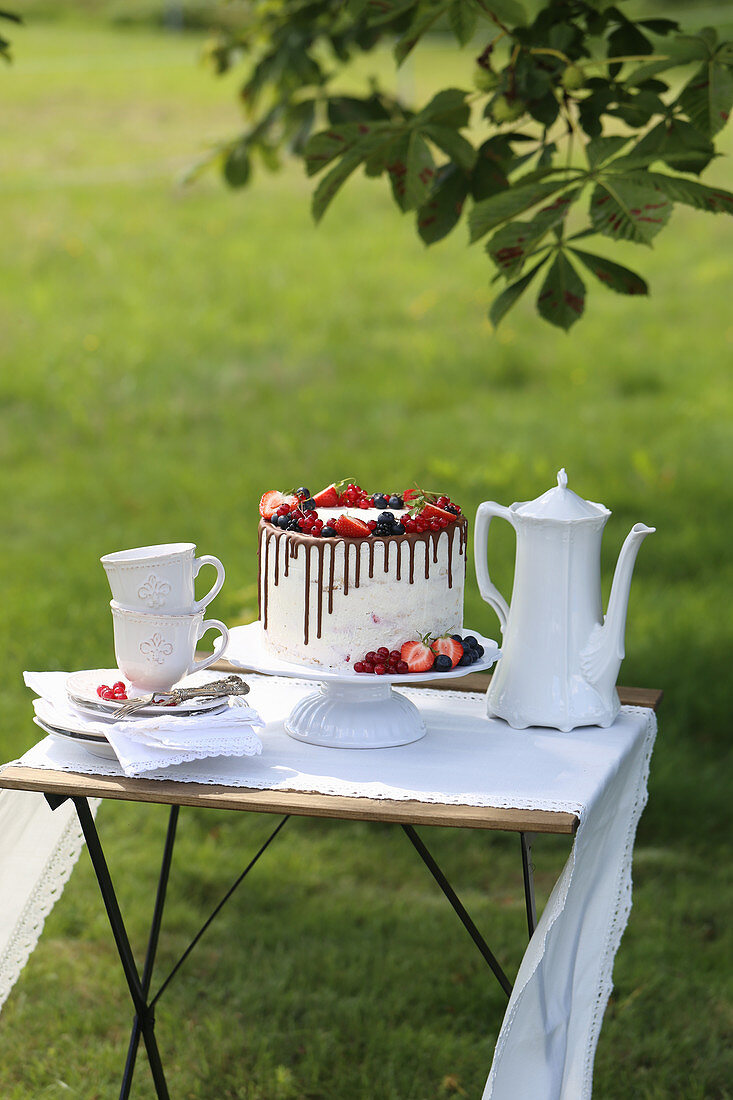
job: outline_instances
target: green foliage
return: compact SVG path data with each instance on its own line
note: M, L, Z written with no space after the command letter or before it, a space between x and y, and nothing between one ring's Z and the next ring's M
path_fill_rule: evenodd
M4 35L0 35L0 56L7 62L12 61L11 47L11 43ZM8 21L17 24L21 24L22 20L20 16L13 12L0 10L0 20Z
M244 57L249 69L240 94L251 124L240 137L216 149L209 160L221 163L226 181L237 187L249 182L252 153L286 148L304 158L309 176L322 174L313 196L312 213L318 222L349 177L362 167L369 177L386 177L399 210L414 213L416 230L427 246L444 239L466 216L472 243L497 228L485 251L507 286L496 298L489 317L496 325L532 279L517 278L530 258L546 269L536 308L544 319L567 330L580 316L585 293L568 242L579 233L647 245L667 226L675 203L714 213L733 213L733 196L695 181L716 155L714 139L727 122L733 101L733 42L720 42L713 27L682 35L676 22L666 18L630 19L617 5L589 0L548 0L531 20L517 0L283 0L257 0L248 10L248 21L236 32L219 34L208 46L208 57L219 74ZM468 47L466 89L446 88L421 109L387 93L373 79L368 95L347 98L332 94L331 83L353 59L390 40L399 66L427 33L440 27L461 47ZM580 260L607 287L620 293L647 294L642 277L589 253Z

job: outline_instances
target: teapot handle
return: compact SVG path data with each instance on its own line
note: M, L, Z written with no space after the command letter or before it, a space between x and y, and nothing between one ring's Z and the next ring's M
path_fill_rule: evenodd
M489 525L494 516L505 519L514 526L514 516L512 510L493 502L483 502L478 507L475 524L474 545L475 568L479 590L482 597L495 611L499 619L503 635L506 627L509 611L509 605L491 580L487 563L487 544Z

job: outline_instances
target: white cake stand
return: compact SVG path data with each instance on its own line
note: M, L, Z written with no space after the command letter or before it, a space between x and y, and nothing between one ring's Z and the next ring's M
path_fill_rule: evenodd
M468 629L462 629L463 636L473 635L485 649L483 657L474 664L442 673L434 672L381 675L357 673L351 669L335 670L311 664L298 664L279 659L265 649L260 621L248 625L230 628L229 642L222 658L236 668L269 674L318 681L319 689L301 699L293 709L285 723L286 732L295 739L315 745L348 748L380 748L407 744L422 738L426 732L425 724L417 707L403 695L392 690L394 684L415 684L439 678L449 680L464 676L469 672L489 670L501 654L496 642Z

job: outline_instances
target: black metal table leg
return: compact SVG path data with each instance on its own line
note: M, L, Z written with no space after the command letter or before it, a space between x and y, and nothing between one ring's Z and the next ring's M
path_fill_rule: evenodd
M86 798L75 796L73 799L102 896L125 976L139 1022L152 1074L158 1100L170 1100L169 1094L154 1032L154 1015L152 1007L147 1003L107 865L96 829L93 817Z
M512 985L495 956L493 954L444 874L424 844L412 825L401 825L403 829L443 892L494 974L507 996L511 995Z
M150 988L155 960L167 887L171 865L179 811L179 807L175 805L171 807L156 896L141 983L143 994L147 998ZM120 1092L120 1100L128 1100L135 1066L141 1031L140 1017L136 1014L133 1025Z
M167 976L150 1002L150 1007L153 1008L173 978L223 907L256 864L291 816L286 814L258 850L201 927Z
M537 926L537 920L534 890L534 866L531 860L531 851L534 834L528 833L520 833L520 838L522 859L525 900L529 938L531 939Z

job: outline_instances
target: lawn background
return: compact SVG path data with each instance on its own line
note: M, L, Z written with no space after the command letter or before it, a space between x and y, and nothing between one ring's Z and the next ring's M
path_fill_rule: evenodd
M489 268L480 248L467 249L462 233L426 252L381 185L355 179L316 231L307 212L310 187L297 164L233 194L211 176L184 190L175 181L210 141L233 134L239 124L232 77L216 81L197 62L203 38L88 22L31 22L14 33L16 64L3 72L0 435L4 578L2 759L20 754L35 738L23 668L102 667L112 661L109 597L99 555L124 546L186 538L224 559L228 580L211 611L233 625L256 615L256 503L264 488L304 483L314 489L347 473L371 490L417 482L445 489L472 515L479 501L530 499L549 487L563 464L576 491L613 508L603 544L604 596L623 537L637 519L658 527L640 551L632 587L622 683L665 688L660 734L634 861L634 911L621 949L596 1064L597 1098L722 1098L731 1096L729 769L733 501L731 412L733 221L680 211L654 250L608 248L650 279L652 300L631 302L591 287L587 317L569 337L538 321L528 300L493 334L486 320ZM174 1096L256 1100L415 1100L481 1093L503 1007L473 947L396 829L294 819L192 958L158 1017L158 1032ZM130 1013L95 885L84 855L0 1021L0 1094L5 1099L115 1096ZM191 812L183 818L160 959L161 976L275 822L271 818ZM437 830L427 838L507 967L519 962L525 931L515 838ZM108 804L99 822L136 945L145 943L146 909L164 828L164 810ZM456 51L435 41L404 75L421 97L462 75ZM512 588L513 537L492 527L492 574L507 596ZM547 896L568 847L548 838L535 849L540 895ZM465 622L495 635L499 624L480 599L470 570ZM713 165L707 179L732 186L728 159ZM142 1057L135 1097L154 1095Z

